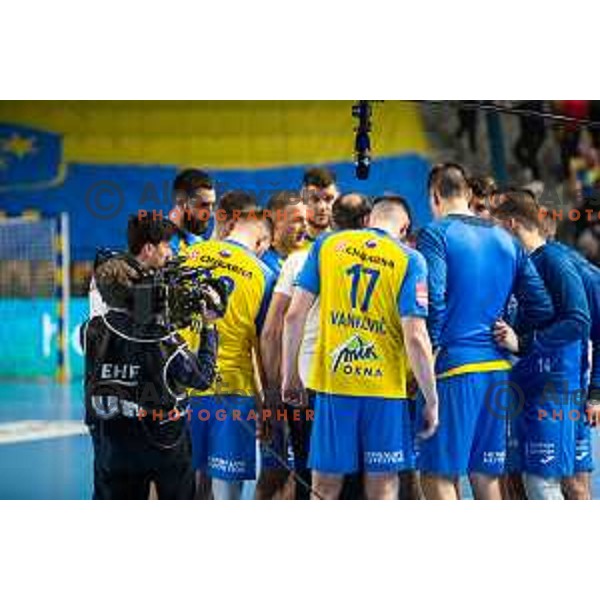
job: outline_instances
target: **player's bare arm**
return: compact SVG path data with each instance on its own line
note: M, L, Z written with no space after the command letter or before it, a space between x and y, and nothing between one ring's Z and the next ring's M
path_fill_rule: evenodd
M279 293L275 293L271 302L260 339L260 350L263 361L266 385L269 390L279 390L281 383L281 362L282 340L285 316L290 304L290 297Z
M298 357L303 334L309 311L316 299L315 295L300 288L296 288L284 321L282 352L282 397L284 402L294 405L302 405L303 388L298 369Z
M402 319L402 328L407 355L415 378L425 398L424 416L425 428L420 434L423 439L433 436L438 425L438 399L435 381L434 363L431 343L427 329L425 319L416 317L407 317Z

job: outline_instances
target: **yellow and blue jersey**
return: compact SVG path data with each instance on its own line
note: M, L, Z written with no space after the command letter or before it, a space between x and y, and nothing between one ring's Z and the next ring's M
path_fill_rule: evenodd
M195 395L233 394L239 396L250 396L256 393L253 375L252 350L255 346L264 321L275 281L273 273L251 252L239 243L232 241L211 240L198 243L185 250L183 255L187 257L185 265L206 268L211 276L222 279L230 289L230 294L226 314L216 322L219 340L217 363L218 376L213 386L205 392L194 392ZM189 343L194 342L194 333L189 329L181 333Z
M193 234L187 230L181 229L171 238L170 245L172 251L174 255L183 254L187 251L187 249L195 244L203 241L207 241L211 239L215 230L215 220L214 215L211 215L207 222L207 226L204 232L199 235Z
M428 328L434 349L438 351L435 370L439 377L510 369L509 355L494 342L493 325L506 314L510 298L514 294L520 311L534 328L549 323L553 315L552 302L535 268L516 239L503 229L489 221L471 215L450 215L425 227L419 232L417 247L426 259L428 267L429 307Z
M427 314L427 271L425 261L420 254L390 237L386 232L375 229L341 231L321 236L313 244L296 284L301 288L319 296L320 305L319 328L320 334L308 379L308 387L319 392L362 397L407 398L406 385L408 361L403 341L401 317L415 316L425 318Z

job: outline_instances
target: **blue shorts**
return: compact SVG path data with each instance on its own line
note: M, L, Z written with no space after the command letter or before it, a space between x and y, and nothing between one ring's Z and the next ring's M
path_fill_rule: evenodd
M482 373L468 373L437 380L437 386L439 401L439 426L432 438L418 442L418 467L420 471L449 478L459 477L468 473L480 473L492 476L499 476L505 471L506 453L507 414L512 404L512 396L502 397L506 393L510 393L508 381L509 371L494 371ZM417 414L418 427L422 428L421 409ZM420 409L423 405L424 400L421 395L418 400Z
M591 427L589 426L586 412L587 402L587 393L590 383L590 370L586 360L583 367L581 388L585 393L585 397L580 398L580 418L575 424L575 454L574 473L591 472L594 470L593 452L591 434Z
M509 415L507 418L507 430L506 435L507 439L505 473L510 474L518 474L522 472L522 464L520 439L518 433L518 415L513 416Z
M574 469L575 473L588 472L592 472L594 467L591 428L588 423L587 418L582 411L581 417L575 424L575 456Z
M559 478L573 475L575 466L575 421L565 416L566 410L557 408L555 414L553 409L535 399L528 399L528 405L518 423L519 444L521 448L522 472L545 478ZM542 415L539 410L543 410L548 414Z
M312 469L323 473L340 474L349 474L358 472L375 473L386 473L397 472L414 468L413 430L409 412L409 400L351 396L317 393L315 398L314 419L311 436L308 466Z
M212 478L234 481L256 479L256 420L251 418L251 411L256 411L254 397L226 395L194 397L190 401L191 417L192 458L194 469L202 471Z

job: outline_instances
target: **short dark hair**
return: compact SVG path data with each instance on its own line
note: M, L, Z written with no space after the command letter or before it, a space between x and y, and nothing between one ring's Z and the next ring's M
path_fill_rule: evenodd
M178 229L175 224L166 219L157 219L152 216L146 215L130 215L127 227L127 240L129 252L134 255L138 255L145 244L149 243L153 245L157 245L162 242L169 241Z
M255 197L251 194L245 191L239 190L227 191L219 200L217 209L225 212L227 219L231 219L234 215L234 211L244 212L257 207L257 202Z
M451 199L466 194L470 189L467 174L461 164L450 162L434 165L429 174L428 181L428 190L437 192L440 197L444 199Z
M321 189L328 187L336 183L336 177L332 171L324 167L314 167L305 171L303 178L303 185L307 186L311 185Z
M335 227L340 230L351 229L361 229L364 225L364 218L369 215L372 209L372 203L368 197L357 193L351 193L340 197L334 203L332 207L332 220Z
M267 206L268 210L275 211L282 210L291 205L295 205L301 203L301 196L297 191L285 190L274 193L270 198Z
M177 174L173 182L173 192L183 191L189 196L195 194L198 189L205 189L210 190L214 189L214 182L207 172L197 169L185 169Z
M384 202L401 206L407 214L409 221L409 226L407 232L407 234L411 232L412 226L412 212L408 200L402 196L395 194L385 194L385 195L376 197L373 201L373 207Z
M470 187L474 196L478 198L488 198L497 191L497 187L493 178L489 176L473 176L468 179L469 188Z
M502 192L501 197L500 204L493 209L492 213L494 217L500 220L505 220L511 218L516 219L529 229L540 229L542 225L540 217L540 206L532 192L525 189L514 189Z

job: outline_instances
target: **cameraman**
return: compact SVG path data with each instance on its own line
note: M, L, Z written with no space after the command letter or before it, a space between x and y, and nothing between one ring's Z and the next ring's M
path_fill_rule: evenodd
M212 383L215 375L217 339L213 326L195 319L192 324L200 334L197 348L189 348L160 312L140 321L139 306L154 306L138 300L141 291L144 298L155 298L152 275L160 271L171 256L170 241L177 228L169 221L133 216L129 218L127 235L129 254L113 256L97 265L94 275L100 292L108 305L108 313L91 318L82 330L82 343L85 353L85 388L86 422L90 428L94 449L94 499L148 499L150 481L155 481L159 499L192 499L194 494L194 475L192 467L185 388L207 389ZM222 298L208 306L216 311Z

